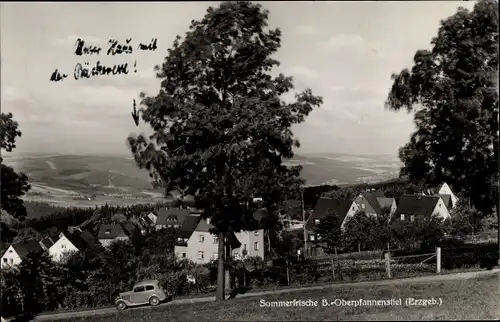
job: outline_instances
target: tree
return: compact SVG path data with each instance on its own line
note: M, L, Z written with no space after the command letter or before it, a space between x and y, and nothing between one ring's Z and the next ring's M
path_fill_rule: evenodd
M347 219L344 227L343 238L343 242L346 248L351 249L356 249L359 251L369 248L371 236L372 235L371 230L374 226L375 222L375 217L369 216L363 211L359 211L352 217Z
M342 223L339 219L338 215L334 210L329 210L325 218L321 219L319 224L316 230L317 235L320 236L321 240L324 244L322 247L326 254L335 254L335 249L340 247L342 243L342 239L341 226Z
M481 230L482 219L482 215L477 209L473 207L469 207L463 200L464 199L459 199L459 202L456 208L453 209L451 213L452 225L452 233L453 235L461 238L479 233Z
M55 309L57 306L56 302L57 296L57 286L59 282L58 273L57 269L48 254L48 253L40 251L31 253L19 264L18 270L19 285L23 298L23 313L29 317L31 317L45 310Z
M27 214L26 210L20 197L26 193L30 188L27 176L23 173L16 173L12 167L7 166L3 163L3 159L0 155L1 169L1 196L0 200L1 208L20 220L24 220ZM17 138L21 136L22 133L18 130L18 123L14 121L12 113L5 114L1 112L0 117L0 131L1 149L7 152L11 152L16 147L15 143Z
M401 170L401 175L407 176L414 181L422 181L433 186L447 181L457 192L463 192L468 196L475 207L486 213L497 203L498 195L492 193L494 184L498 182L498 151L499 143L498 118L498 2L494 0L482 0L475 4L473 12L460 7L456 14L442 21L437 36L430 42L433 46L431 50L418 50L414 57L414 65L411 70L406 69L392 76L393 82L385 107L396 111L403 109L415 112L414 120L417 129L412 135L409 143L399 150L399 155L404 165Z
M272 68L280 63L272 57L280 47L281 35L280 29L268 30L267 25L269 13L259 5L248 2L224 2L216 9L210 7L202 21L192 21L189 31L183 40L178 35L161 67L156 67L158 78L162 79L160 92L155 97L147 97L142 93L142 119L153 127L154 133L148 137L142 135L129 137L129 145L139 167L148 169L156 184L162 185L167 193L174 190L194 196L196 207L202 210L204 217L210 217L215 228L212 232L219 235L217 299L224 299L224 264L225 236L229 230L240 231L254 222L253 214L257 210L252 198L261 197L269 214L275 216L280 203L291 189L296 189L303 183L299 176L300 167L286 167L281 161L293 157L293 147L300 146L290 129L293 124L301 123L312 110L322 104L322 97L314 96L309 89L297 95L294 103L288 103L281 99L282 95L293 89L293 79L280 74L277 78L270 75Z

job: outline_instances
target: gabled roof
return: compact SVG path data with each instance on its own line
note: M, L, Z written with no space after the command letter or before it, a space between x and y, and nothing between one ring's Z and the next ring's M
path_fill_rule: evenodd
M451 195L447 194L437 194L434 196L440 196L443 201L446 207L448 208L452 207L452 200Z
M199 224L201 220L201 216L199 215L192 214L188 216L187 216L184 221L182 225L179 229L176 235L179 237L184 238L190 238L190 237L195 230Z
M313 212L309 217L306 222L306 230L312 231L315 227L314 220L323 218L327 216L330 210L334 211L337 215L341 223L346 216L353 202L351 200L343 199L336 199L321 197L318 201Z
M114 239L120 237L128 237L123 227L119 224L105 224L101 225L98 233L97 236L98 239Z
M378 197L377 196L377 201L380 206L381 210L384 210L384 208L390 208L395 200L394 198Z
M183 222L186 217L190 214L190 210L185 209L173 208L169 209L163 208L161 208L158 214L158 219L157 217L156 225L182 225Z
M66 231L66 232L61 233L80 251L87 249L98 250L102 248L99 242L93 235L86 231L70 233Z
M438 196L433 196L411 195L404 195L400 200L399 204L395 213L396 217L401 214L416 215L431 216L436 205L441 198Z
M372 207L377 214L381 214L382 213L382 209L377 199L378 198L385 198L385 197L382 192L376 191L364 191L360 193L367 201Z
M36 239L30 239L24 242L13 244L11 245L14 249L20 258L23 259L31 253L39 252L43 251L43 250L39 243Z
M43 239L40 241L41 246L46 248L47 249L51 247L55 242L52 238L48 237Z

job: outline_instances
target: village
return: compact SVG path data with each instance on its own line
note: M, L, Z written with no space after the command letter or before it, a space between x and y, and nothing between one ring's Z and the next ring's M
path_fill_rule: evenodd
M144 235L153 230L175 229L177 238L173 246L175 254L180 258L189 260L198 264L205 264L218 258L218 243L217 236L210 233L211 229L210 219L203 219L200 211L189 206L184 209L180 208L161 208L158 212L151 211L129 219L122 213L115 213L110 220L114 223L101 225L96 236L85 230L92 218L78 226L73 226L54 236L46 236L40 240L26 240L9 246L1 258L1 267L5 268L20 264L25 256L33 252L46 251L54 261L58 262L66 258L68 254L89 248L108 247L115 241L128 241L137 232ZM443 183L435 193L429 190L417 195L404 195L397 205L395 198L386 198L382 192L372 190L363 192L353 200L344 200L321 197L305 222L300 223L284 214L279 218L287 230L304 230L308 246L305 253L310 257L323 256L322 249L317 244L326 241L315 231L321 221L330 211L334 211L344 227L346 222L358 212L363 212L370 216L381 215L388 208L390 220L414 221L416 216L430 219L433 215L444 220L450 219L450 211L458 204L458 199L447 184ZM265 261L266 234L263 228L258 230L237 232L227 238L232 241L230 253L230 258L243 259L247 257L257 257ZM303 247L296 255L300 256Z

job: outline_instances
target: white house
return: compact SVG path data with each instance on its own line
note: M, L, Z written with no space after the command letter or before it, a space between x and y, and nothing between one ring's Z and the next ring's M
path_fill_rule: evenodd
M73 252L78 252L79 250L76 245L74 245L72 241L68 238L69 234L61 233L59 234L59 238L49 249L49 254L51 257L55 262L59 262L61 260L67 255Z
M443 195L450 195L451 199L451 204L452 208L454 208L458 202L458 197L456 197L447 183L443 183L438 192L438 194Z
M37 240L32 239L25 242L13 244L8 247L8 248L2 256L1 261L1 268L4 269L9 267L13 267L20 264L25 257L34 252L39 252L44 251Z
M101 246L98 240L88 232L84 231L82 232L77 232L72 234L67 232L63 232L59 234L59 238L48 250L49 254L54 261L58 262L62 260L66 256L72 253L76 252L81 251L88 248L95 250L100 250Z
M431 218L434 215L443 219L450 219L450 214L442 198L438 196L407 195L404 195L400 200L400 202L394 215L397 220L413 222L417 217Z

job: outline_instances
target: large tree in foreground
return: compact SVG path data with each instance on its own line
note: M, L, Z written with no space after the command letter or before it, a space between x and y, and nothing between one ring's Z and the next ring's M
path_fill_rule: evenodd
M280 63L271 57L280 48L281 34L279 29L271 30L267 28L268 12L259 5L246 2L225 2L215 9L210 7L202 21L192 21L189 31L183 39L177 37L162 66L157 67L157 76L162 80L160 92L154 97L143 97L142 119L153 127L154 133L149 136L129 137L129 144L139 166L148 169L152 177L165 188L166 192L175 190L195 196L195 205L203 211L203 217L210 217L215 227L214 233L219 235L217 299L224 299L224 263L225 237L227 233L251 227L255 224L253 215L257 206L252 199L262 197L269 216L276 216L281 204L290 190L296 189L302 182L299 177L300 167L289 168L282 164L283 159L293 157L293 148L299 145L291 131L291 125L303 122L312 109L321 105L322 97L314 96L309 89L297 95L293 104L282 101L281 96L293 89L292 78L281 74L275 78L271 74L272 68Z
M455 190L463 192L478 209L487 212L497 203L498 197L495 192L495 185L498 181L498 138L498 2L494 0L483 0L476 3L472 12L460 7L456 14L442 21L437 35L432 41L432 50L418 50L414 57L414 65L411 70L406 69L393 76L394 83L388 96L387 105L390 109L397 110L404 109L415 112L416 131L412 135L409 143L399 150L400 158L404 164L401 173L415 181L424 181L428 184L435 185L445 182L450 183Z
M3 159L0 155L1 169L1 200L0 198L1 208L19 220L24 220L27 214L23 202L23 200L19 198L26 193L30 188L27 176L23 173L16 173L14 169L8 166L3 163ZM1 152L11 152L16 147L15 143L17 138L21 136L21 133L18 128L18 124L13 118L12 113L5 114L1 112L0 119L0 130Z

